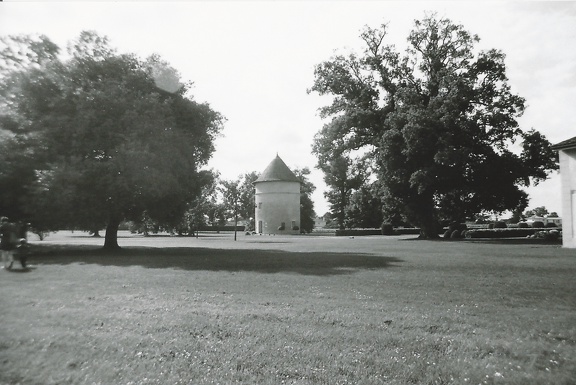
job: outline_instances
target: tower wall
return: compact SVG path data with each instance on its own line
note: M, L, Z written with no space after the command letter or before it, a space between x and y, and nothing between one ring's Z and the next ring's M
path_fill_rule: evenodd
M298 234L300 226L300 183L288 181L264 181L255 183L255 195L256 199L255 220L256 232L264 234ZM284 223L284 229L279 229ZM292 227L298 226L296 230Z

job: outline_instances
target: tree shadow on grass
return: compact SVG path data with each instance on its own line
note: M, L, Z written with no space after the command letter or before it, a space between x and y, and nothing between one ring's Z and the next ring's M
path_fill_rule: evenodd
M169 268L185 270L201 270L238 272L243 271L267 273L293 273L307 275L334 275L349 274L361 269L382 269L389 268L403 261L397 258L358 253L312 252L294 252L278 250L244 249L224 249L188 247L155 248L147 247L126 247L116 251L108 251L92 246L79 246L47 245L36 251L29 259L29 263L41 265L64 265L76 263L106 266L141 266L147 268Z

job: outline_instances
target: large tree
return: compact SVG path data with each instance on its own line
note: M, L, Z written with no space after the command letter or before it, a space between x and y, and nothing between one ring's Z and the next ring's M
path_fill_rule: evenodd
M521 188L545 179L548 171L557 167L556 157L545 137L533 130L522 130L516 120L525 110L525 100L512 92L506 76L505 55L497 50L477 51L474 47L479 38L449 20L432 15L416 22L408 38L408 47L403 55L392 45L386 45L387 24L377 28L367 28L361 35L365 48L361 55L337 56L315 67L315 83L310 91L333 96L333 103L321 109L321 116L331 119L317 135L316 140L320 160L334 158L361 149L371 157L378 181L384 211L387 216L402 215L405 220L420 227L422 237L436 237L438 220L445 219L460 221L484 210L500 212L527 206L527 195Z
M105 248L117 248L117 227L123 219L139 219L145 211L155 222L174 226L180 222L189 202L200 193L203 179L199 177L200 169L206 164L214 150L213 140L220 130L223 118L208 105L195 102L189 94L191 85L182 83L176 70L155 55L143 60L131 54L117 54L106 39L92 32L82 32L79 38L68 45L68 56L60 55L58 47L46 38L15 37L3 39L4 48L0 49L0 77L0 127L32 153L35 181L26 187L29 194L28 211L41 207L52 218L44 218L44 223L54 227L63 225L88 230L106 224ZM22 46L30 52L21 58Z

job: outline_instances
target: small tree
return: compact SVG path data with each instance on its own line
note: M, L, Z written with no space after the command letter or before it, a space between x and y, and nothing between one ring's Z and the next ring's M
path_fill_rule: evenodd
M308 178L311 172L309 168L305 167L301 169L297 168L292 171L301 182L300 189L300 227L302 231L309 233L313 231L314 227L316 215L314 209L314 203L311 197L312 194L316 188Z
M258 179L258 173L255 171L251 171L253 172L247 173L240 177L239 191L240 195L239 200L239 216L245 220L248 226L247 230L255 230L252 228L253 224L251 220L255 214L256 203L255 202L255 189L253 183L255 181Z
M365 170L361 163L352 161L344 155L340 155L333 158L321 159L318 165L320 169L324 172L324 180L329 188L324 194L330 204L332 216L337 221L339 229L344 229L346 221L346 212L352 192L361 186L365 177ZM319 154L323 149L318 148L316 150Z
M527 210L525 214L526 217L534 216L541 217L546 217L544 216L548 215L548 211L545 206L541 206L530 210Z
M240 187L241 183L240 179L236 180L222 180L220 184L220 190L223 195L224 206L227 210L234 218L234 240L237 241L237 226L240 209L241 190Z
M216 205L217 186L219 178L219 174L213 170L201 172L202 180L203 180L201 194L188 203L188 207L184 214L181 222L177 229L179 234L186 232L190 235L196 235L197 238L200 227L206 225L210 218L213 209Z

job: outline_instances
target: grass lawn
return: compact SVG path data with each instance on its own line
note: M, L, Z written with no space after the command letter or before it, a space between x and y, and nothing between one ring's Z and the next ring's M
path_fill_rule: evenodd
M93 239L81 233L57 233L42 242L32 240L38 252L30 257L31 269L0 272L0 384L428 384L576 384L576 252L556 245L468 241L420 241L411 236L365 237L296 236L292 237L240 236L235 243L231 234L204 235L199 238L121 236L122 252L107 255L98 250L104 239Z

